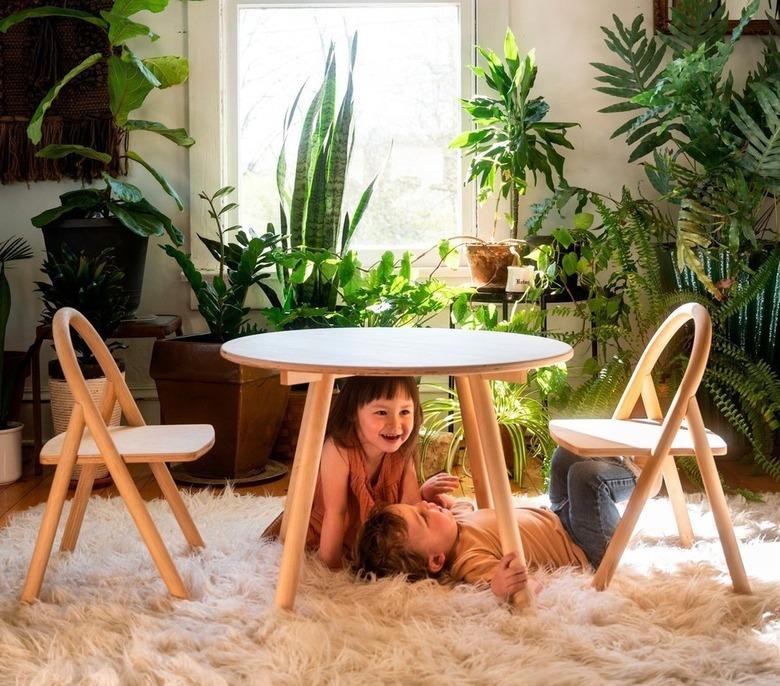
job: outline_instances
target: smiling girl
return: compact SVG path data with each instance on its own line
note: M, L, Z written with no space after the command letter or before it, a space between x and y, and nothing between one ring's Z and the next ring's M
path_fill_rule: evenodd
M416 383L412 377L351 377L345 381L330 412L326 440L322 450L319 474L307 536L307 547L318 550L319 557L330 568L340 568L350 552L360 527L364 523L375 504L403 503L414 505L423 499L448 507L453 501L445 495L459 485L457 477L438 473L418 487L414 464L422 415ZM280 517L265 531L264 536L277 536L281 521Z

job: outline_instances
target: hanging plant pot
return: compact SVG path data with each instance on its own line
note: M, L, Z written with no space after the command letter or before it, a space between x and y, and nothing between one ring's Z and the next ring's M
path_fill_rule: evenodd
M507 280L507 267L516 263L527 251L526 243L519 241L514 241L510 243L471 243L466 246L468 261L473 284L482 291L504 291Z
M96 258L104 249L112 248L111 260L124 275L123 287L129 298L128 305L128 317L135 313L140 303L142 290L148 239L131 231L114 218L81 218L77 219L61 219L46 225L42 230L47 253L56 258L61 254L63 244L67 246L77 255L83 252L88 258Z

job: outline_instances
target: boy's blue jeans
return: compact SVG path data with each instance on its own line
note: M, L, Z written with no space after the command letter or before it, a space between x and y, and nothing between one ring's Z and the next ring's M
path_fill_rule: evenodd
M616 504L630 496L636 484L636 476L617 458L585 458L578 456L559 446L553 454L550 473L549 494L552 511L558 515L564 527L577 545L583 549L594 568L598 566L620 519Z

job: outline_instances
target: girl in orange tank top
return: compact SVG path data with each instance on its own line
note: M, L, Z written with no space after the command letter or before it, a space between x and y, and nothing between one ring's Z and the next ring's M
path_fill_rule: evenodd
M445 494L455 489L459 483L457 477L446 474L436 474L419 487L414 464L422 416L416 383L412 377L351 377L346 380L335 398L329 419L307 537L307 547L317 549L320 559L331 568L339 568L350 553L358 531L375 504L416 503L423 499L445 505L452 501ZM263 534L272 537L278 534L282 518L278 518Z

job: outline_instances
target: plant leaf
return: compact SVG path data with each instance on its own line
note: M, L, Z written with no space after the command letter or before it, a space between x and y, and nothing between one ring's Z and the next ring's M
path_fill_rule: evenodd
M79 64L72 69L56 84L51 88L47 94L39 104L31 118L27 128L28 139L35 144L39 144L42 137L42 127L44 115L65 85L81 73L100 61L104 57L99 53L94 53L85 59Z
M51 159L60 159L70 154L75 154L107 164L112 160L111 155L93 149L85 146L73 144L51 144L43 148L36 153L36 157Z

